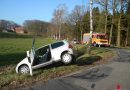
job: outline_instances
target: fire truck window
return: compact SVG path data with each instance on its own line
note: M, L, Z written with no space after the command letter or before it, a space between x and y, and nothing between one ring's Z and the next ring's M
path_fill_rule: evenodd
M108 38L104 35L101 35L100 38L101 39L105 39Z
M100 37L101 36L97 35L97 39L100 39Z

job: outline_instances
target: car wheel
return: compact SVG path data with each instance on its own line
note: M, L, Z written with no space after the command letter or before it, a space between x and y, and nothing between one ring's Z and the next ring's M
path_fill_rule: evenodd
M72 55L68 53L64 53L62 56L62 61L64 64L68 64L71 63L73 58Z
M29 67L26 65L22 65L21 67L20 65L19 72L19 73L26 74L28 74L30 71Z

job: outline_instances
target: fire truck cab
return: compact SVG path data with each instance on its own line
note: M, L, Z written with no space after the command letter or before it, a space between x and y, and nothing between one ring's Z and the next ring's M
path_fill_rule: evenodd
M100 46L98 47L103 46L110 46L108 42L108 38L106 34L104 33L98 33L94 32L96 33L92 33L92 45L95 46ZM90 33L84 33L83 36L83 43L84 43L88 44L90 40Z

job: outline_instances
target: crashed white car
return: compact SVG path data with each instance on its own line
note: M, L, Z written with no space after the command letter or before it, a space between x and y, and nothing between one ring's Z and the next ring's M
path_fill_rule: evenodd
M33 75L32 71L34 70L32 69L38 69L38 68L46 66L52 64L54 62L62 61L64 64L68 64L74 61L74 56L73 52L72 47L66 40L59 41L51 44L49 44L45 46L43 46L37 49L34 48L35 39L34 38L33 43L31 51L27 51L27 57L24 58L21 62L17 64L16 68L16 72L18 73L22 73L25 74L30 73L30 75Z

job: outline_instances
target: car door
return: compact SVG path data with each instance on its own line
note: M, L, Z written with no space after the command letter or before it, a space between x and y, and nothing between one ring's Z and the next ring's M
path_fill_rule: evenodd
M52 44L51 45L51 49L52 59L56 61L61 59L61 54L64 50L65 49L64 46L64 42L57 42Z
M29 55L30 58L29 58L31 61L31 65L33 65L35 57L35 46L34 48L35 44L35 36L32 43L32 47Z
M30 54L29 54L31 62L31 66L33 66L35 54L34 56L34 51L35 50L31 49Z

